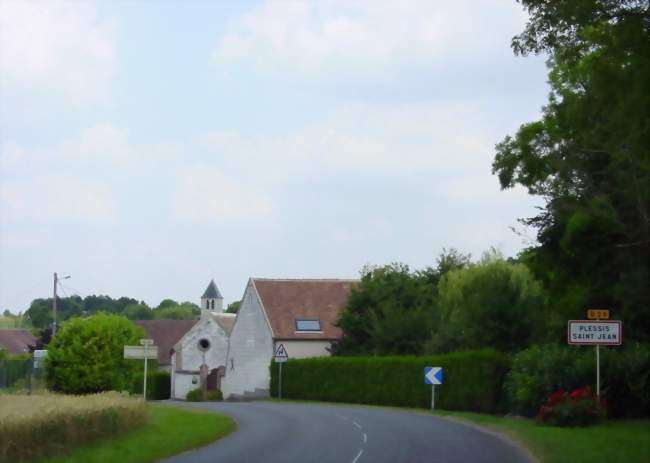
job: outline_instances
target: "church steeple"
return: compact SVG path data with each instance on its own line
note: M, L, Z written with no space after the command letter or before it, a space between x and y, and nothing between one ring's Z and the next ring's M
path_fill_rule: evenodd
M223 313L223 298L213 279L209 284L201 298L201 309L216 313Z

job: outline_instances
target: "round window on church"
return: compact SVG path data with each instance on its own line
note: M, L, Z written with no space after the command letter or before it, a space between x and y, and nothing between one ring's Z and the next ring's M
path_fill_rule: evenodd
M208 339L204 338L202 339L200 339L198 343L198 348L203 351L207 351L210 347L210 342Z

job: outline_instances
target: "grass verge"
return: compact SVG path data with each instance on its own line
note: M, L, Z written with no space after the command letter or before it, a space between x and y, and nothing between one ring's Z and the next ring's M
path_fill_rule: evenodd
M98 463L103 462L138 463L149 463L187 450L205 445L225 436L235 429L235 422L229 417L212 412L190 410L158 405L148 405L148 423L133 431L119 435L77 448L67 455L59 457L38 460L39 463Z
M615 462L636 463L650 463L650 420L614 420L588 427L557 427L538 425L531 419L500 417L475 413L461 412L436 411L436 415L464 420L503 434L525 445L542 463L611 463Z

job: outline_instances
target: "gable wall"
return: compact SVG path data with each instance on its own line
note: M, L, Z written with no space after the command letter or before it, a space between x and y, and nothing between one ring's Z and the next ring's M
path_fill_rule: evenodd
M233 394L242 395L246 392L253 392L257 389L268 391L270 380L269 366L273 353L273 339L266 318L251 282L249 280L230 339L230 346L225 375L222 382L222 389L225 399Z

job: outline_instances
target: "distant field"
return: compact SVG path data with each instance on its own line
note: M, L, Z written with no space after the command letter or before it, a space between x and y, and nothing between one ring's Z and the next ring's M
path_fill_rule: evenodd
M537 425L533 420L520 418L504 418L474 413L437 411L436 414L468 421L507 435L526 445L542 463L650 463L650 420L614 420L590 427L557 427Z
M24 320L12 317L0 316L0 329L26 328L26 329L30 328Z

